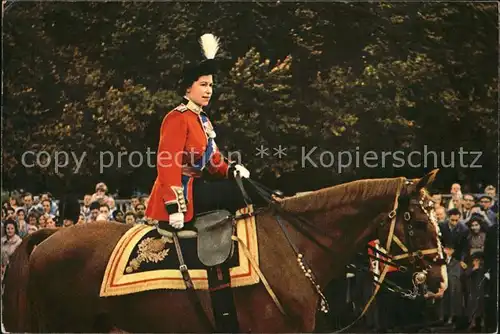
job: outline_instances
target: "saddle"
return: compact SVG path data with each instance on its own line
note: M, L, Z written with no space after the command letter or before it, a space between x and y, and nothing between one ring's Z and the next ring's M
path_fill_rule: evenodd
M197 247L199 259L201 263L208 267L212 267L223 263L230 258L233 252L233 248L234 243L231 237L234 231L234 217L228 210L214 210L197 215L195 219L194 224L182 230L177 231L170 227L166 229L158 227L158 232L167 237L172 238L176 231L178 239L186 239L197 238Z

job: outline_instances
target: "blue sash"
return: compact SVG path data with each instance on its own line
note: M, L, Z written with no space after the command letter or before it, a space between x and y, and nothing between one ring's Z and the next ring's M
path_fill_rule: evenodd
M214 139L207 136L208 138L207 146L202 156L198 161L194 163L192 167L196 168L197 170L202 171L210 160L215 151L215 143ZM190 177L182 174L181 181L183 186L184 198L188 201L188 192L187 194L188 189L187 185ZM209 123L208 117L203 114L199 114L203 124L203 129L205 133Z
M215 151L215 142L213 138L208 137L208 140L206 149L202 156L198 161L194 163L193 167L194 167L200 171L202 171L210 160ZM209 121L207 116L203 114L199 114L202 121L204 130L206 133L207 126L208 128Z

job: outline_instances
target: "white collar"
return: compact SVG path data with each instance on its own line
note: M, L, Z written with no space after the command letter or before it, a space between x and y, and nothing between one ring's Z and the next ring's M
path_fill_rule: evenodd
M192 111L196 113L197 114L198 114L204 111L203 110L202 107L198 105L187 97L188 96L184 96L184 97L188 102L186 105L187 108Z

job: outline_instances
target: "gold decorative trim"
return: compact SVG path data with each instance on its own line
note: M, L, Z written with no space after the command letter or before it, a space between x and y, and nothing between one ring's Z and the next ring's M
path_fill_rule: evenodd
M173 191L176 198L177 199L166 202L167 205L175 203L178 207L178 212L187 212L187 206L186 201L184 197L183 187L173 186L171 186L172 191Z
M160 289L186 290L186 287L179 269L169 269L141 272L134 272L128 275L124 272L129 263L130 255L135 247L147 233L157 228L141 224L133 227L124 234L115 247L108 262L101 286L100 295L102 297L123 295ZM249 286L261 282L258 275L245 255L241 244L238 244L239 250L239 266L230 269L231 287ZM247 247L258 266L259 258L255 217L250 217L236 221L237 236ZM208 290L208 280L207 271L202 269L190 269L189 272L195 288L199 290ZM237 211L237 215L254 212L251 206Z
M170 249L165 247L167 243L173 243L172 239L165 236L161 237L163 238L157 239L149 237L143 240L138 246L138 253L137 257L131 260L125 270L127 274L133 273L133 272L138 270L142 262L149 263L151 262L156 263L163 260L168 256Z

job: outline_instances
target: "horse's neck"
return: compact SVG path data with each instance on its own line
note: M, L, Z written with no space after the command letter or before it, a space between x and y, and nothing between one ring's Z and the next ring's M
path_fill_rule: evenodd
M337 206L332 206L323 210L316 210L300 215L318 228L309 229L320 243L329 248L333 252L328 252L324 250L314 242L293 228L288 228L290 235L295 242L299 250L310 264L315 274L318 278L318 283L324 287L332 278L345 273L345 266L352 261L356 253L364 247L380 222L392 208L394 204L395 191L388 191L383 194L357 200L355 199Z

